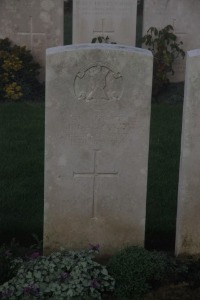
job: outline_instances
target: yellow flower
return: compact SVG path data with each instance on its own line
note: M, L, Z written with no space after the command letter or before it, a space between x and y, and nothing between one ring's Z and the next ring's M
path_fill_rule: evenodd
M4 53L6 54L3 54L4 61L2 65L2 66L5 71L10 71L12 70L17 71L21 69L22 67L22 61L16 56L12 54L12 55L7 54L9 53Z
M6 96L5 97L12 100L20 100L20 99L23 95L22 91L21 86L17 85L17 83L16 82L12 82L12 83L5 85L4 90L6 94Z

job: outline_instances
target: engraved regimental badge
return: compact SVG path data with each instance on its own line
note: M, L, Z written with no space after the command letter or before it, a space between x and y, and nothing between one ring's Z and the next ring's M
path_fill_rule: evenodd
M105 63L101 62L97 62L93 64L88 66L87 66L78 72L75 78L74 83L74 91L76 96L78 100L83 101L89 102L95 100L104 100L108 101L113 100L120 100L121 96L123 92L123 78L120 72L115 72L112 67L109 66Z

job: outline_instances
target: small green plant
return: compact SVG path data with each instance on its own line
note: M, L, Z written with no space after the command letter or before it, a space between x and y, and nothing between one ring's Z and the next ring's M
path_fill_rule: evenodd
M168 79L169 74L174 74L173 64L175 60L179 57L185 58L185 53L181 47L183 45L182 41L178 42L177 37L174 33L174 29L171 25L167 25L167 26L160 30L154 27L149 28L146 35L142 39L142 43L145 44L152 53L154 58L153 73L153 90L152 92L153 96L157 96L161 90L169 84L169 77Z
M107 35L106 37L102 36L97 36L99 37L94 37L91 42L92 43L101 43L112 44L116 44L116 42L111 42L109 37Z
M114 280L108 273L106 267L102 266L93 260L94 254L98 252L98 247L93 245L89 251L69 251L62 249L61 251L53 253L49 256L40 256L29 260L21 264L15 277L0 286L0 298L3 300L36 299L54 299L58 300L81 299L101 299L102 294L113 291L114 287Z
M39 250L37 251L42 252L43 246L43 240L40 240L37 234L33 233L32 236L33 240L34 238L35 243L30 246L30 249L35 250Z
M152 287L157 285L164 277L168 268L168 262L167 258L164 254L157 252L151 252L144 249L144 248L133 246L125 249L120 252L112 257L108 265L108 270L112 277L113 276L116 282L116 286L114 294L117 299L134 299L141 296L150 290Z
M40 65L34 61L30 51L25 48L27 47L22 47L12 44L10 40L7 38L5 39L0 39L0 99L4 101L9 100L13 101L26 100L34 100L39 97L39 95L42 91L42 86L38 80Z

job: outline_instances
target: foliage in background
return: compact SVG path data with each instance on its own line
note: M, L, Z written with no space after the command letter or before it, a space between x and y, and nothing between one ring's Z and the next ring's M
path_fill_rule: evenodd
M16 276L7 282L0 286L0 296L2 300L35 299L54 299L58 300L67 299L101 299L102 294L113 291L114 287L114 280L108 273L106 267L102 266L93 260L94 254L98 252L98 245L94 246L91 245L91 249L88 251L71 251L63 250L53 253L49 256L40 256L32 257L27 261L20 263Z
M116 42L111 42L109 37L107 35L106 37L102 36L97 36L99 37L94 37L91 42L92 43L101 43L112 44L116 44Z
M0 39L0 99L4 101L8 100L15 101L23 100L27 101L32 100L36 100L39 96L41 99L42 86L38 80L40 65L34 61L32 56L29 50L27 50L25 46L21 47L16 45L13 45L7 37L6 39Z
M169 78L168 78L170 74L174 75L174 71L173 66L175 60L179 57L185 58L185 53L181 47L184 43L182 41L178 42L177 37L174 33L174 29L171 25L167 25L167 26L160 30L154 27L149 28L146 35L142 39L142 43L145 44L152 53L154 58L153 77L153 96L157 96L161 90L169 84Z
M147 292L160 281L163 279L166 274L166 272L170 266L166 256L164 254L157 252L150 252L144 249L144 248L132 246L125 249L120 252L112 257L108 265L108 270L111 275L115 279L116 283L116 287L114 293L117 299L131 299L134 297L139 297Z

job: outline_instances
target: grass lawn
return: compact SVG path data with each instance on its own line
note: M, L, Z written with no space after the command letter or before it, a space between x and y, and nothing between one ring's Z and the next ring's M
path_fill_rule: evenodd
M44 147L44 104L9 103L11 104L0 104L0 156L1 160L0 167L0 241L13 237L26 239L31 236L31 233L38 233L42 238L43 214L43 197Z
M152 248L159 249L172 250L174 246L176 219L177 195L179 169L180 145L182 118L182 104L171 105L166 103L158 104L154 103L152 106L150 138L149 163L148 178L146 228L146 247L152 249Z
M8 240L12 237L15 237L22 242L26 241L31 242L29 239L33 232L42 237L43 217L43 186L44 182L43 178L44 166L44 103L31 104L21 103L0 104L0 155L1 159L0 170L0 240ZM158 103L153 103L152 108L150 148L147 205L146 240L146 244L147 248L161 248L161 244L171 250L174 246L174 242L176 211L177 194L179 159L181 126L182 110L182 104Z

